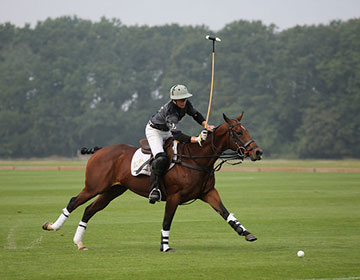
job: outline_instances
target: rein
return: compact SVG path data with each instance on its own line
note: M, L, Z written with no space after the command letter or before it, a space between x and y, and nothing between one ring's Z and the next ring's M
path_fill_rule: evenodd
M234 131L233 132L233 128L242 124L239 122L233 125L228 125L229 134L234 141L237 147L236 151L232 151L227 153L222 151L215 145L214 140L214 133L211 133L211 146L214 154L208 155L203 155L195 156L191 155L188 144L182 142L182 147L180 155L176 153L177 159L172 161L176 164L182 165L182 166L211 174L215 172L220 170L223 164L226 163L233 165L241 164L245 158L251 154L252 150L259 146L255 145L249 149L248 148L251 143L256 142L252 139L243 144ZM200 165L196 159L202 159L205 158L218 158L222 161L214 167L207 168ZM188 158L192 160L196 165L185 163L181 160L183 158ZM238 162L232 163L228 162L231 160L238 160ZM228 142L228 146L230 146L230 136ZM187 154L183 154L185 149L186 149Z

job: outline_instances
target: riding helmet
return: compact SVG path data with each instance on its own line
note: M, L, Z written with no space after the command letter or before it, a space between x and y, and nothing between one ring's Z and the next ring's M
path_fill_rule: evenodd
M170 98L174 100L185 99L191 97L192 95L188 90L186 86L177 84L177 85L172 86L170 90Z

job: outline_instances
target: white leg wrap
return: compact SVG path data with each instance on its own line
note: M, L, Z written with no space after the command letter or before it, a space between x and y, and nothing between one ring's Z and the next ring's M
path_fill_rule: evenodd
M55 231L59 230L66 221L68 218L70 214L66 208L64 208L62 213L59 217L54 224L51 225L51 226Z
M237 221L237 219L235 218L233 213L230 213L227 219L227 222L233 221Z
M82 241L84 233L87 227L87 223L80 221L79 226L78 226L75 234L73 240L75 245L82 244Z
M243 231L246 231L246 228L242 225L241 225L239 221L235 218L233 213L230 213L227 219L228 224L230 221L236 222L234 223L239 226Z
M167 231L161 230L161 241L162 251L165 252L169 249L169 235L170 231Z

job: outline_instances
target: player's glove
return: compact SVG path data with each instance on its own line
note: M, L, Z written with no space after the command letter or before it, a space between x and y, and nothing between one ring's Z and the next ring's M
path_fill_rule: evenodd
M207 130L202 130L200 134L195 139L197 143L201 146L202 146L202 141L205 141L207 138Z

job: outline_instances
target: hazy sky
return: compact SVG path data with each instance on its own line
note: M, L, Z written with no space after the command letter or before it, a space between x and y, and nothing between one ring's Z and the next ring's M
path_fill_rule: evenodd
M9 22L18 26L24 26L25 23L29 23L34 27L37 21L42 21L49 17L54 18L66 15L76 15L81 18L97 21L103 16L109 19L114 18L119 18L124 25L162 25L172 23L177 23L181 25L205 25L214 31L221 29L228 23L239 19L254 20L260 20L266 24L275 23L281 30L297 25L327 23L335 19L345 20L360 17L360 0L175 0L54 0L0 0L0 23Z

